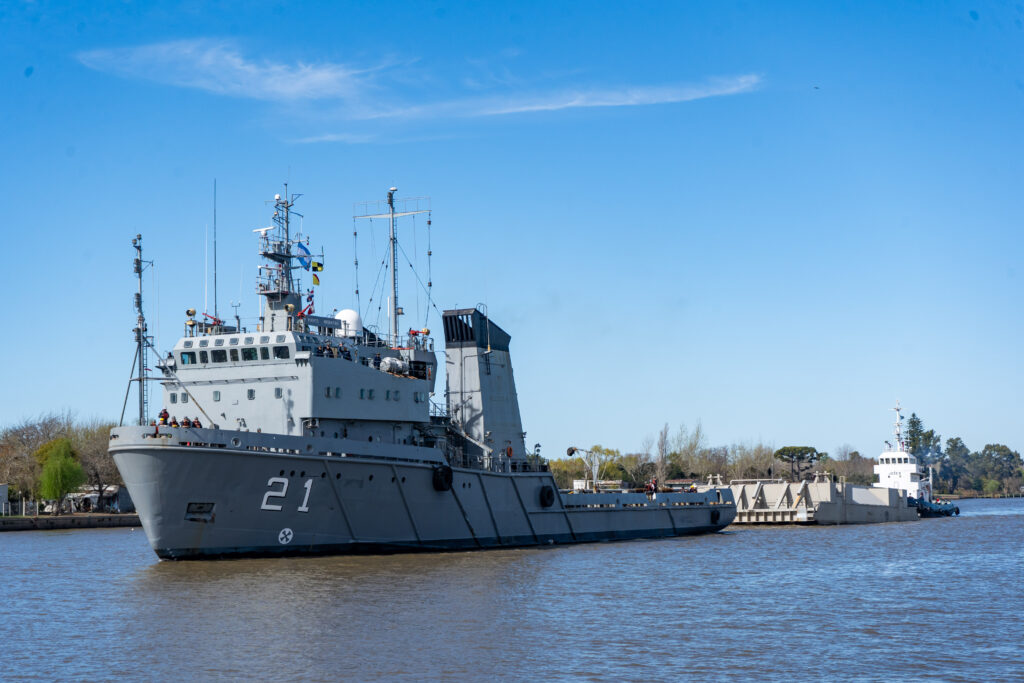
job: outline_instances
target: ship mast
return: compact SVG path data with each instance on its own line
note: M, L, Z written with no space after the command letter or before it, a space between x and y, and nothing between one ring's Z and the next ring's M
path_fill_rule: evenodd
M901 452L905 450L902 428L902 420L901 409L898 400L896 407L892 409L896 412L896 421L894 424L894 430L895 442L897 445L897 450Z
M136 255L133 264L133 269L138 281L138 290L134 298L134 304L137 314L137 324L134 330L137 348L136 359L139 369L139 375L132 380L138 382L138 407L139 411L138 424L143 425L147 424L148 408L147 361L148 329L143 310L143 273L147 265L152 265L151 261L143 261L142 256L142 237L140 233L131 241L136 251Z
M294 288L294 280L292 272L297 266L293 264L293 259L298 258L292 251L292 242L290 232L290 221L292 214L300 216L293 207L300 194L288 195L288 187L285 183L285 195L275 194L274 201L273 225L265 228L258 228L253 231L260 234L260 254L269 264L260 266L259 285L259 293L266 297L264 313L264 320L270 329L290 329L289 320L301 301L299 294Z
M389 312L392 344L397 346L398 332L398 315L399 309L397 305L397 246L395 216L394 197L397 187L392 186L388 191L387 200L389 208L389 228L391 271L391 294Z
M431 213L431 208L419 209L420 203L424 201L429 208L429 197L422 197L400 200L404 205L402 210L396 210L395 194L398 188L393 186L389 189L386 200L387 212L369 213L354 216L355 219L382 219L387 218L389 222L389 247L388 258L391 271L391 293L389 310L390 346L395 347L399 345L399 328L398 317L405 313L397 303L397 254L398 250L397 229L397 218L419 214L427 214ZM382 208L378 202L366 202L361 205L365 209L372 205ZM410 206L414 207L409 210L404 210Z

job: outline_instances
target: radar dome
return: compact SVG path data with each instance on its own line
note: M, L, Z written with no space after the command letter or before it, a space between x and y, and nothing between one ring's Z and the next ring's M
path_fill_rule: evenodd
M339 332L340 335L346 337L355 337L361 334L363 327L361 317L357 311L350 309L344 309L335 314L335 319L339 321L341 325Z

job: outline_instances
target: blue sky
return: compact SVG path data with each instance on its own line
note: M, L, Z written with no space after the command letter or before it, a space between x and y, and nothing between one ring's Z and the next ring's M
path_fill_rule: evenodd
M352 217L354 202L381 198L393 183L402 195L431 195L434 296L442 308L486 303L494 320L509 332L527 440L555 456L571 444L635 449L663 424L702 424L712 444L758 441L833 450L845 443L874 456L889 432L890 408L897 399L945 437L961 436L972 449L993 441L1024 449L1021 413L1021 217L1024 213L1024 7L1019 3L391 3L192 3L1 4L0 163L8 257L2 278L11 306L4 329L0 424L65 407L84 417L117 417L132 358L131 237L140 232L157 269L147 281L150 323L162 349L172 345L189 306L203 307L204 243L212 217L212 183L218 179L219 311L256 316L254 228L270 224L266 201L287 181L300 198L305 230L327 255L318 309L353 306ZM369 250L360 254L363 293L377 273ZM414 313L415 286L405 281L403 304Z

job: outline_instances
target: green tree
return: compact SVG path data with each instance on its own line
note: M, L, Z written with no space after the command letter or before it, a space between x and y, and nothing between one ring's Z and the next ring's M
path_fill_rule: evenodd
M946 440L946 448L940 463L939 476L940 482L945 483L948 492L953 494L961 485L961 480L967 473L968 464L971 454L970 450L958 436Z
M791 478L794 482L799 480L803 469L809 468L823 456L828 454L818 452L814 447L804 446L797 447L792 446L780 448L774 453L774 457L783 462L789 463L790 467Z
M64 500L69 493L75 491L86 482L87 478L80 464L76 461L70 439L60 438L49 442L40 447L34 455L42 465L39 483L40 496L44 499L55 500L56 504L54 514L59 514Z
M95 488L100 502L111 486L122 484L122 480L108 449L109 447L110 431L115 424L95 421L75 426L71 431L71 437L74 450L91 486Z
M941 445L941 437L932 430L925 431L923 421L913 412L908 420L904 435L908 451L923 465L932 464L941 459L942 452Z

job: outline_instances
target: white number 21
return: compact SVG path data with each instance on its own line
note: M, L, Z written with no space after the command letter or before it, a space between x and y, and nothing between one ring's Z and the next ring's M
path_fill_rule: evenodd
M282 505L269 502L273 498L285 498L288 488L289 480L282 477L271 477L267 483L268 488L276 485L280 485L280 490L270 489L264 495L260 509L264 510L277 511L282 510ZM307 513L309 510L308 503L313 481L311 478L306 480L304 484L305 492L302 503L297 509L298 512Z

